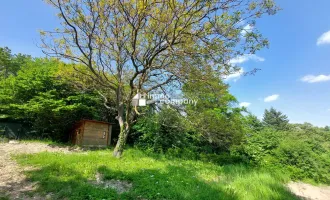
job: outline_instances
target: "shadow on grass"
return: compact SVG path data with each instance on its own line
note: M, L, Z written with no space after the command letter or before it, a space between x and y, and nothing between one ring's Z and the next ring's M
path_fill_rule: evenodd
M90 184L90 180L82 175L81 172L77 171L74 169L54 163L36 170L33 170L26 172L29 181L38 182L35 192L39 193L42 195L52 194L52 199L114 199L118 199L118 196L114 190L106 190L101 188L95 187Z

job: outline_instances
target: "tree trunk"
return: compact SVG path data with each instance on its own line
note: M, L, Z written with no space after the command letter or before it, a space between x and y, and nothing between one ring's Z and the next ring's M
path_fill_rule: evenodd
M119 123L120 129L120 133L118 137L118 140L115 147L113 154L114 157L120 158L124 149L126 141L127 135L128 135L126 125L127 127L127 121L125 124L124 117L124 108L122 96L122 88L120 87L118 87L116 92L117 96L117 102L118 116L116 117Z
M129 130L128 128L123 126L124 127L120 127L120 132L117 143L116 144L113 154L114 157L120 158L122 155L126 142L128 135Z
M122 156L129 132L132 124L132 120L134 115L132 117L131 110L131 101L133 94L132 90L129 97L129 100L126 106L126 110L125 110L122 97L122 92L121 88L118 88L117 93L117 102L118 114L117 119L119 123L120 127L120 133L118 137L118 140L115 147L113 154L113 156L119 158Z

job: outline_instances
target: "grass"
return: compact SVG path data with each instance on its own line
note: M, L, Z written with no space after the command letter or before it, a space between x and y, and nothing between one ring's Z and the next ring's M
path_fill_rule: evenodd
M87 151L87 152L67 154L57 153L43 153L28 155L20 155L16 157L17 161L22 165L36 166L35 170L27 172L27 176L30 180L40 182L36 192L43 194L52 193L54 199L167 199L187 199L191 200L198 199L209 200L216 199L237 200L241 199L248 200L271 199L282 200L297 199L282 185L287 179L283 176L273 173L267 172L261 169L252 169L242 165L229 165L221 166L210 163L177 159L169 159L162 156L153 156L147 155L140 151L135 149L128 149L121 160L112 157L112 152L108 150ZM117 194L115 190L98 187L90 183L98 172L103 174L105 179L116 179L129 181L133 184L133 188L128 192L121 194Z
M9 197L7 196L2 195L4 194L0 194L0 200L9 200Z

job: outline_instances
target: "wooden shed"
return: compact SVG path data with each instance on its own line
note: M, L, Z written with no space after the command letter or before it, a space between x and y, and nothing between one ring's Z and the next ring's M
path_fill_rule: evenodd
M100 121L90 120L80 120L74 127L70 135L70 139L72 143L76 145L87 146L109 146L111 141L112 125L109 123Z

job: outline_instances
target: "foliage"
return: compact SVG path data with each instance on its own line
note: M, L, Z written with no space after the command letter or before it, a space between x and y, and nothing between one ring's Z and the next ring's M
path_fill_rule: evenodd
M330 183L330 172L326 169L329 169L330 165L330 152L325 153L323 152L314 151L308 143L304 141L294 140L287 140L281 142L279 146L274 152L274 157L276 162L280 163L285 170L290 174L292 178L300 180L305 179L309 179L319 183ZM276 165L276 163L269 163L272 165Z
M286 199L284 200L297 199L293 194L291 194L283 184L287 179L284 175L260 169L252 169L242 165L231 165L221 166L205 162L184 160L180 159L169 159L165 156L157 154L146 154L138 150L132 149L128 149L121 160L109 157L112 152L101 150L68 154L56 153L43 153L17 156L17 160L20 164L37 167L37 169L25 173L30 180L38 182L37 193L43 195L52 193L52 198L57 199L174 199L182 199L197 200L202 199L233 200ZM132 189L122 194L118 194L115 190L110 188L105 189L101 186L92 185L97 173L101 173L104 177L105 181L112 180L128 181L132 183Z
M263 160L265 156L273 153L273 150L277 148L281 139L282 135L282 133L273 129L269 128L266 128L260 131L251 133L251 132L246 135L242 144L237 146L232 147L232 154L235 155L240 155L244 161L254 165L262 164Z
M26 62L32 58L28 55L20 54L13 55L8 47L0 47L0 77L2 78L6 78L10 76L11 75L16 75L21 66Z
M46 137L64 141L68 135L68 131L74 122L83 118L92 119L98 119L102 118L102 102L98 95L93 91L84 91L78 90L68 81L58 75L60 66L65 64L55 60L41 59L30 59L26 64L21 66L16 76L11 76L1 81L0 84L1 89L0 94L1 104L0 106L3 117L30 125L36 137Z
M193 137L187 133L187 129L185 127L184 119L175 109L163 107L161 111L156 113L147 115L137 120L139 121L135 124L134 129L136 131L133 135L136 139L135 144L139 147L146 150L161 153L167 152L170 149L182 149L190 147L194 145L189 143L189 138Z
M130 139L135 146L148 152L152 152L164 154L169 157L176 158L199 160L216 163L220 165L238 163L241 161L241 157L230 155L228 152L219 150L219 147L204 139L198 132L194 132L187 123L187 119L172 108L168 107L167 108L163 108L158 112L146 116L138 119L138 121L134 127L134 131Z
M277 109L271 108L269 109L271 110L267 110L267 108L264 113L263 122L264 122L266 126L270 126L278 130L283 130L287 129L287 128L289 121L286 115L282 114L282 112L275 110Z
M198 71L192 71L190 76L199 78L190 78L188 82L184 84L183 88L184 94L184 98L197 101L196 105L190 104L174 106L174 105L169 106L163 105L160 110L141 118L138 118L137 123L134 127L136 131L132 136L136 139L135 143L140 147L156 152L166 152L178 157L205 158L212 160L223 160L218 158L212 158L214 153L219 154L226 155L232 145L240 143L244 131L243 122L242 110L234 107L237 103L236 99L228 93L228 85L223 83L216 77L212 76L211 71L205 71L201 76L197 76ZM204 77L209 78L208 82L203 81ZM224 158L230 160L231 158Z
M330 131L330 127L329 126L325 126L324 130L325 128L325 131Z
M330 138L329 140L330 133L326 131L322 128L314 127L307 123L303 124L290 125L290 130L282 131L267 127L259 131L251 133L245 136L244 142L240 145L233 147L231 152L233 155L240 156L247 162L254 165L258 165L270 169L277 169L289 174L293 179L304 180L322 183L330 183L330 172L328 171L330 164Z
M264 124L257 118L258 117L250 113L246 116L245 116L243 120L244 120L244 124L246 128L248 131L249 132L256 132L262 130L264 128Z
M206 141L211 144L216 151L227 151L234 144L238 144L240 141L244 131L242 122L243 117L241 113L242 109L234 107L237 103L237 101L235 97L229 93L228 88L229 86L221 81L214 75L210 69L201 73L198 71L192 71L190 74L191 78L185 84L183 87L185 98L197 100L197 105L188 105L185 107L186 117L194 133L201 136L200 141ZM206 82L205 79L209 79Z

